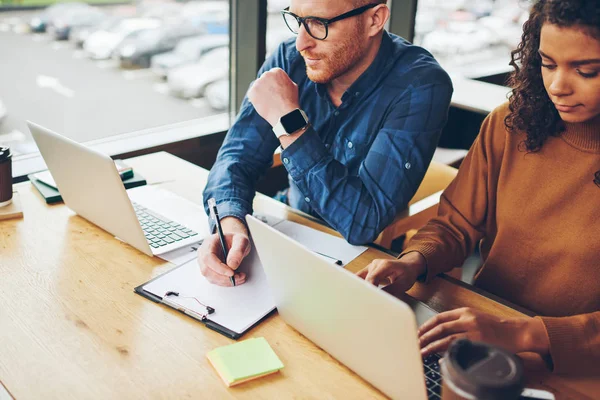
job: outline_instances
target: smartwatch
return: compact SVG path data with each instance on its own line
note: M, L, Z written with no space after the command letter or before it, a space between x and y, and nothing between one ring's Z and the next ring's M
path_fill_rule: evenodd
M306 114L303 110L299 109L295 109L289 113L282 116L277 124L273 128L273 130L277 138L278 138L284 135L289 135L302 129L308 126L309 122Z

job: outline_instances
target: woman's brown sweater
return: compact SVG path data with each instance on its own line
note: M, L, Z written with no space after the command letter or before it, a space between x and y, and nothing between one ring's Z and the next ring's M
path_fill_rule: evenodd
M503 122L509 107L505 104L492 112L483 123L480 133L462 164L456 178L442 195L437 216L415 235L404 252L419 251L427 261L427 280L461 265L480 242L483 265L475 277L476 286L535 312L544 322L550 341L550 351L555 371L572 373L591 367L596 370L600 364L600 187L594 183L594 173L600 169L600 121L567 125L566 131L559 136L549 138L539 152L531 153L522 150L525 135L508 133Z

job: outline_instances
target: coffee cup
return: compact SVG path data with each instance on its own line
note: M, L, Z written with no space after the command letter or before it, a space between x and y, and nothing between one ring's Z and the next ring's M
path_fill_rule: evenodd
M9 148L0 146L0 208L11 204L13 195L12 190L12 155Z
M441 362L442 384L442 400L518 400L524 385L523 365L518 357L502 349L483 343L470 341L466 339L461 339L452 343Z

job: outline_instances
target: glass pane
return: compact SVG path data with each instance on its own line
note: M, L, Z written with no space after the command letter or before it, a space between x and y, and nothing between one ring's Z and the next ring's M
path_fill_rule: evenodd
M0 144L9 145L17 157L37 151L24 120L33 121L79 142L116 137L121 134L163 127L184 121L197 120L227 112L229 95L228 89L229 49L229 0L200 0L184 2L153 0L142 0L123 5L122 0L91 0L87 2L56 3L52 0L0 0L0 52L2 60L0 79ZM43 10L10 10L17 5L48 5ZM113 1L121 4L97 6L96 2L106 3ZM209 94L218 100L207 100Z
M511 50L515 49L520 40L523 24L528 17L528 2L517 0L419 0L416 14L414 43L423 47L430 51L448 72L472 78L477 78L509 72L513 69L508 65Z
M286 25L280 11L290 6L290 0L268 0L267 5L268 14L267 19L266 42L266 56L269 57L277 48L281 42L291 37L295 36ZM297 21L293 18L289 18L288 23L293 27L297 27L298 25Z

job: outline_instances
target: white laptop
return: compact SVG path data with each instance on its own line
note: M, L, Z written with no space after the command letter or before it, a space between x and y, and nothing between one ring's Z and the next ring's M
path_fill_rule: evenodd
M157 255L198 242L208 235L208 223L206 214L203 208L183 198L165 190L148 185L128 190L125 189L119 174L112 159L106 155L78 143L34 123L27 121L29 129L66 205L81 216L139 250L150 256Z
M391 398L416 400L440 398L441 389L439 375L438 355L431 356L424 367L418 344L417 321L423 322L437 313L418 301L410 305L362 280L350 272L320 257L297 242L251 216L246 216L247 222L279 313L287 323Z

